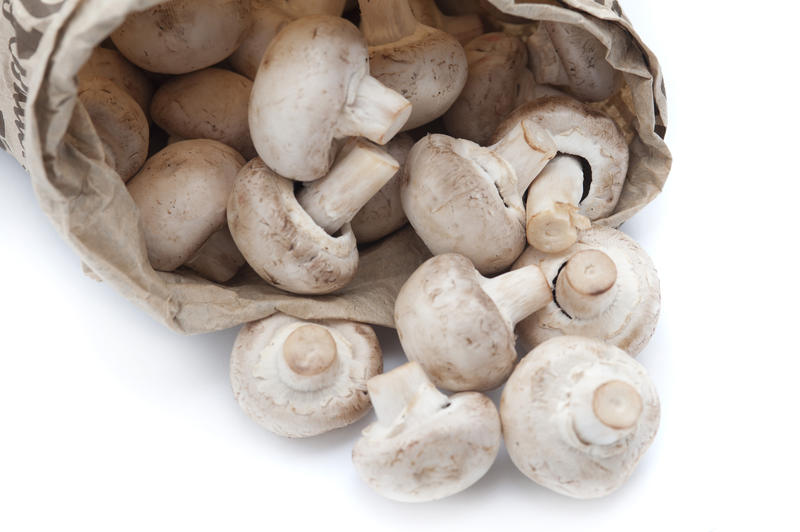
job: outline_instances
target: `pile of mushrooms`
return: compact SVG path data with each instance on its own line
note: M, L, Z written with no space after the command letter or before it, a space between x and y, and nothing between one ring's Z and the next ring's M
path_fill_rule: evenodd
M557 22L533 22L501 14L486 1L360 0L356 9L343 0L171 0L128 16L103 47L96 48L77 77L78 99L92 120L101 150L95 158L122 179L138 209L142 247L154 269L169 275L198 275L217 283L235 283L238 275L256 274L274 290L321 297L345 289L357 273L360 251L409 224L433 255L406 280L395 300L394 321L408 363L386 373L377 336L370 325L339 320L310 321L278 312L241 328L230 358L230 377L235 397L245 414L272 433L289 438L311 437L350 425L375 410L376 420L364 429L351 454L356 471L375 492L396 501L419 502L450 496L478 482L492 466L502 441L519 471L543 487L577 498L601 497L619 488L632 473L658 431L659 399L646 370L635 359L653 336L660 308L659 280L651 260L634 240L603 222L617 208L628 173L629 149L623 119L602 114L602 103L626 88L600 40L579 27ZM505 385L499 410L484 393Z

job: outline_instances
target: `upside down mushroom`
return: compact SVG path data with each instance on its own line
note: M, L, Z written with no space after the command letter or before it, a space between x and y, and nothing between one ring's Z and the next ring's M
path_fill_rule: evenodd
M497 410L489 398L479 393L460 393L447 397L436 389L418 364L411 362L385 374L374 377L366 384L378 420L366 428L354 447L352 455L353 462L362 479L379 494L393 500L405 502L422 502L440 499L462 491L475 483L489 470L497 455L500 443L500 422Z
M596 225L581 234L578 242L567 250L557 254L543 253L529 247L514 264L515 268L538 265L554 286L555 299L545 307L519 323L516 330L523 342L532 348L552 337L563 335L576 335L596 338L618 347L635 356L644 348L655 330L660 308L660 296L659 279L652 261L643 249L631 238L620 231Z
M624 351L597 340L574 336L562 336L543 343L523 358L510 377L502 395L500 410L505 442L512 460L519 470L535 482L558 493L581 499L602 497L619 488L631 474L655 437L660 419L660 407L657 393L645 369Z
M341 320L306 321L278 313L265 319L245 325L237 337L230 359L230 377L235 397L246 414L260 425L278 435L294 438L313 436L354 423L368 412L370 403L366 389L368 380L380 373L382 366L382 355L375 332L367 325Z

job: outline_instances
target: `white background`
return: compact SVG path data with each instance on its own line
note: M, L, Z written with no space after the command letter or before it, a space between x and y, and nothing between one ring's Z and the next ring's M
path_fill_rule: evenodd
M785 3L629 0L622 6L664 66L669 99L670 125L667 138L676 162L663 194L625 227L651 253L662 278L663 310L657 334L640 357L660 390L663 412L660 434L629 482L613 496L590 502L560 497L534 485L515 469L503 450L489 475L464 493L430 505L401 505L381 499L361 483L350 463L350 447L373 414L356 426L308 441L286 441L261 430L240 411L230 391L226 364L236 331L184 338L167 330L108 287L84 277L75 253L62 241L38 207L26 175L7 154L0 154L0 275L2 290L0 357L0 530L258 530L319 527L357 530L410 528L556 530L800 530L796 510L800 469L798 373L800 369L796 211L798 192L797 33ZM382 331L388 369L404 359L388 331ZM747 15L745 5L768 14L761 17Z

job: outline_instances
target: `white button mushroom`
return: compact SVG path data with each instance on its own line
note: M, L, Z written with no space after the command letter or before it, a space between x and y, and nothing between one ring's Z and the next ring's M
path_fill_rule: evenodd
M467 256L482 274L492 274L506 269L523 251L525 243L521 194L525 188L555 154L555 145L549 134L534 123L526 121L520 123L492 147L484 148L473 142L441 135L428 135L415 145L408 157L401 190L401 197L405 213L416 232L434 254L453 252Z
M516 330L525 344L531 348L553 337L563 335L576 335L596 338L618 347L635 356L644 348L655 330L660 308L660 292L658 276L652 261L642 248L630 237L615 229L596 226L581 234L579 241L569 249L557 254L547 254L528 247L513 266L517 268L533 265L539 266L555 287L555 300L519 324Z
M300 18L286 26L268 48L254 84L249 117L252 138L259 155L269 167L283 177L301 181L313 181L327 174L333 158L333 140L351 136L363 136L379 144L387 143L406 122L412 107L401 95L386 87L369 75L366 43L356 27L344 19L324 16Z
M170 135L186 139L210 139L219 141L234 148L247 160L253 159L256 155L250 135L248 120L248 107L253 84L250 80L233 72L216 68L209 68L174 78L166 82L156 92L151 103L151 114L153 121Z
M620 83L620 77L616 70L606 60L607 49L596 37L579 27L565 23L542 21L528 39L528 46L531 68L538 83L562 87L579 100L590 102L606 100L615 92Z
M359 210L399 169L397 162L379 148L362 139L354 139L343 148L330 172L325 178L308 184L295 195L294 183L278 175L268 168L261 159L255 159L242 169L236 181L228 206L228 221L231 232L238 247L256 273L273 286L298 294L323 294L333 292L347 285L356 273L358 258L356 242L349 223Z
M399 92L413 104L413 111L403 130L410 130L430 122L443 115L455 101L466 83L468 67L466 57L462 47L456 38L442 31L421 24L416 20L407 0L360 0L361 14L361 27L369 46L370 73L382 83Z
M245 161L234 149L214 140L189 140L170 145L149 159L142 169L128 184L128 190L139 209L141 225L150 261L154 269L162 271L173 271L193 257L208 239L225 225L226 217L226 205L237 174Z
M149 147L149 125L146 115L137 102L122 88L108 79L95 77L87 79L82 79L78 88L78 97L91 119L96 132L102 143L106 162L126 182L135 175L146 161Z
M500 443L500 422L497 410L489 398L479 393L461 393L448 397L436 390L419 365L412 362L387 373L370 379L367 385L377 418L376 422L367 427L353 449L353 462L363 480L379 494L393 500L405 502L422 502L440 499L462 491L475 483L489 470L497 455Z
M108 79L126 91L139 105L145 114L148 114L153 93L153 87L151 82L143 72L124 58L120 53L114 50L97 47L92 53L89 59L78 73L79 84L97 77Z
M483 33L483 24L479 16L475 14L470 14L458 16L448 16L442 13L434 0L409 0L409 4L415 17L421 24L439 29L455 37L460 43L465 44Z
M454 254L443 254L430 259L421 265L401 288L395 303L394 318L401 344L409 359L419 362L437 386L451 391L488 390L501 385L511 372L517 359L514 328L519 321L552 302L552 291L541 270L534 266L521 268L494 278L484 278L475 269L467 258Z
M381 189L368 203L364 205L351 222L352 229L358 243L365 244L373 242L390 234L404 226L408 222L403 210L401 198L401 180L402 168L415 141L409 134L400 134L386 145L387 152L397 161L401 168Z
M125 57L138 66L151 72L167 74L183 74L209 67L223 60L233 53L239 45L250 23L250 0L169 0L146 10L130 14L125 21L111 36L112 41Z
M237 72L251 79L255 79L262 58L266 50L273 39L284 26L293 20L305 16L325 14L330 15L341 15L344 5L344 0L312 0L308 1L286 0L251 0L251 13L252 23L240 46L229 59L230 63Z
M532 75L527 68L527 51L522 41L516 36L495 32L481 35L464 46L469 66L469 74L465 87L456 101L444 116L444 122L448 132L454 137L467 139L482 145L488 141L504 117L519 106L528 102L534 85Z
M596 340L573 336L563 336L544 342L522 359L508 381L502 395L500 412L506 446L513 462L521 472L540 485L562 494L578 498L592 498L604 496L619 488L631 474L656 434L660 417L659 399L652 382L643 367L622 350Z
M367 392L367 381L380 373L382 368L381 349L374 331L367 325L340 320L312 322L277 313L265 319L245 325L237 337L230 359L230 376L235 398L248 416L260 425L278 435L295 438L315 436L353 423L365 415L371 406Z
M579 162L559 157L550 163L553 167L544 171L542 176L534 181L528 192L529 212L528 225L528 242L546 252L556 253L569 247L577 237L577 230L586 227L586 219L597 220L611 214L618 203L627 172L629 155L627 142L612 119L571 98L549 96L521 106L502 122L495 134L494 139L502 138L523 120L534 122L552 135L559 153L579 157Z

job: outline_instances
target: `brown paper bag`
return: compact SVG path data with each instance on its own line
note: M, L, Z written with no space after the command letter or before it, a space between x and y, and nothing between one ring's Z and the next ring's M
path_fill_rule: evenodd
M3 79L0 83L0 145L9 152L29 171L40 205L94 275L113 286L172 329L186 333L200 333L227 328L280 311L303 318L343 318L392 327L393 301L403 282L430 253L409 228L401 231L362 253L358 274L353 283L333 296L302 297L280 292L246 271L225 287L183 271L176 273L155 272L150 266L138 223L138 212L122 181L105 166L102 146L87 115L76 99L76 74L95 46L106 38L124 19L127 13L159 4L160 0L1 0L0 42L5 43L0 54ZM630 139L631 158L628 176L617 212L601 223L617 227L657 196L668 175L671 157L663 139L667 123L664 85L657 59L640 40L614 0L563 0L563 8L545 3L516 3L512 0L490 0L500 11L533 21L546 20L574 23L591 32L609 48L608 61L623 74L628 87L600 107L613 117Z

